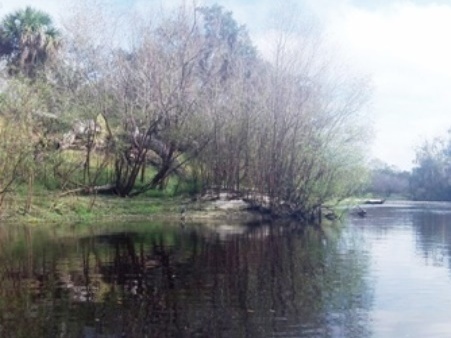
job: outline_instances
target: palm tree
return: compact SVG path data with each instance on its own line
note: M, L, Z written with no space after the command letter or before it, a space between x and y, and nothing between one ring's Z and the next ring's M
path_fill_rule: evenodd
M26 6L25 10L19 10L11 14L6 15L1 22L0 27L0 57L7 60L10 74L16 74L20 72L29 77L34 77L37 70L43 66L55 53L60 45L61 41L59 32L53 25L51 17L44 12Z

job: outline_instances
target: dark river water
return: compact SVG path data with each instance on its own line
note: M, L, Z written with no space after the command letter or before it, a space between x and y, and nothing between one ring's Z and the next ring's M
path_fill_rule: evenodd
M350 216L344 223L322 228L285 224L250 226L225 224L212 226L156 223L77 225L72 226L4 225L0 226L0 337L451 337L451 203L391 203L367 208L367 218Z

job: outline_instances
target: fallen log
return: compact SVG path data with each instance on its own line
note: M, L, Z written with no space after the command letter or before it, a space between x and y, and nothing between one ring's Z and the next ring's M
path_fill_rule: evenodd
M105 184L107 185L82 187L74 189L69 190L64 192L59 195L61 197L72 194L76 194L81 193L85 194L104 193L113 193L115 190L116 186L113 184Z

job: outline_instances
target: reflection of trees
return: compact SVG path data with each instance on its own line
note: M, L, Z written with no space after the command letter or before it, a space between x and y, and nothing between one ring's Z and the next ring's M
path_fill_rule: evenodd
M451 231L449 227L451 216L449 213L437 210L435 212L431 211L424 211L420 213L417 213L413 219L413 225L416 231L417 237L417 245L418 249L422 254L427 264L431 264L440 266L447 263L448 268L451 264ZM448 262L445 261L447 256Z
M370 296L363 278L365 263L347 246L328 238L315 228L296 228L274 226L253 228L242 235L233 235L224 240L214 233L202 233L192 230L175 231L168 237L157 233L126 233L89 237L71 244L80 259L69 268L62 269L61 259L67 262L67 256L54 256L53 272L59 281L53 285L61 290L61 281L65 278L65 291L56 298L54 294L46 298L53 301L53 329L60 333L63 327L77 337L90 330L100 334L125 334L132 337L148 335L154 337L193 336L256 337L277 335L331 336L362 337L370 334L366 330L366 315L370 302ZM72 298L75 289L83 287L93 293L84 299ZM71 283L75 284L69 293L67 285ZM55 308L64 309L58 315Z
M67 297L61 293L58 268L59 261L67 256L63 247L67 241L63 239L58 243L48 243L49 234L45 231L37 230L27 226L20 227L14 224L12 226L2 225L0 233L0 336L11 337L23 337L52 336L61 331L60 321L55 319L64 318L68 314Z
M388 236L397 236L392 232L410 233L412 225L416 238L417 251L424 259L426 264L441 265L446 264L447 257L451 257L451 230L449 226L451 215L449 212L450 203L418 202L407 202L393 206L367 206L368 217L363 219L359 218L353 219L351 218L350 222L359 227L359 232L367 232L385 238ZM447 265L451 266L451 260Z

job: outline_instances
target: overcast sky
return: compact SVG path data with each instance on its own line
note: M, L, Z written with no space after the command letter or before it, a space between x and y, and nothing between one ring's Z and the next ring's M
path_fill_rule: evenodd
M353 67L360 72L371 75L374 91L369 112L375 128L375 137L369 148L373 157L378 158L401 169L410 169L413 164L415 147L424 139L445 134L451 126L451 47L449 35L451 31L451 0L301 0L291 0L302 15L299 20L309 20L322 29L325 35ZM205 0L209 3L218 3L233 11L235 19L242 24L246 24L254 41L263 50L271 15L276 9L273 0L221 0L215 1ZM15 0L1 2L0 13L2 15L27 5L46 11L58 21L68 15L67 10L70 0ZM122 9L138 8L143 9L159 3L166 5L177 0L105 0L105 2Z

